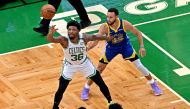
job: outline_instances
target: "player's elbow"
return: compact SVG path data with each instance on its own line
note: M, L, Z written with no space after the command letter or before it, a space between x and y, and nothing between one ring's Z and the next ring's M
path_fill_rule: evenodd
M97 45L99 41L97 40L95 41L94 41L93 45L96 46Z
M137 32L139 31L135 32L134 31L134 35L135 35L140 38L142 38L142 36L141 32Z
M55 43L54 38L50 37L47 37L47 41Z
M52 37L51 39L48 35L46 39L47 39L47 41L51 42L52 41Z
M96 39L95 40L99 39L98 35L92 35L92 39Z

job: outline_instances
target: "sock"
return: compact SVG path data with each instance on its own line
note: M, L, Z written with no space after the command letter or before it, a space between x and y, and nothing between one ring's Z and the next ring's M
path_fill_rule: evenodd
M153 84L155 81L153 78L147 82L150 84Z
M113 100L112 102L111 100L109 103L110 106L110 104L114 104Z
M85 88L90 89L90 84L89 86L86 82L85 84Z

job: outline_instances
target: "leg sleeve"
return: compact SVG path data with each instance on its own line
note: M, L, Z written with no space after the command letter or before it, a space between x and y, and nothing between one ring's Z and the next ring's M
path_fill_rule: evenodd
M100 90L106 98L108 101L109 104L112 100L109 90L107 86L100 75L98 71L96 69L96 74L93 76L89 78L92 80L99 86Z
M54 105L57 105L58 106L62 98L63 94L65 91L70 81L71 80L68 80L64 79L61 75L59 81L59 86L57 92L55 94L54 101Z

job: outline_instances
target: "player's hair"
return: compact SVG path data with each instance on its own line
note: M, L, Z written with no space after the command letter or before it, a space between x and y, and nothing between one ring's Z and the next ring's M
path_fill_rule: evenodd
M116 16L119 15L119 11L115 8L112 8L108 9L108 12L114 12Z
M77 28L80 32L81 28L80 25L77 21L73 20L72 20L67 23L67 28L68 30L69 26L73 26L77 27Z

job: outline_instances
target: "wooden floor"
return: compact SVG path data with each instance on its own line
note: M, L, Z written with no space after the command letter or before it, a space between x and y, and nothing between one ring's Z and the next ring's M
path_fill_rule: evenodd
M60 72L62 65L63 54L62 49L58 44L52 44L53 48L46 46L41 47L23 51L5 55L0 56L0 109L51 109L53 102L54 94L57 89L58 85L58 80ZM103 78L108 86L110 90L113 100L122 104L124 109L190 109L190 107L182 101L178 102L171 102L180 99L164 87L159 83L159 86L163 89L164 93L162 96L154 96L149 85L146 83L146 79L139 77L143 76L134 68L132 64L127 61L123 61L119 55L110 63L106 69L103 74ZM76 109L81 106L84 106L88 109L108 109L106 100L101 93L96 85L93 85L90 92L90 99L84 102L80 100L80 94L85 82L85 78L79 73L77 73L67 89L65 93L62 101L60 105L60 109ZM100 55L104 45L101 42L99 45L89 52L89 56L96 66L97 65Z

